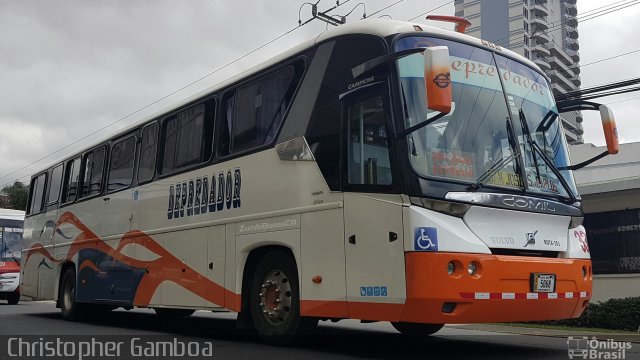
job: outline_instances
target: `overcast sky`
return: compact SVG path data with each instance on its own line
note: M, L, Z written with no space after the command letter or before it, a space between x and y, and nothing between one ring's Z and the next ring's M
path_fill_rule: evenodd
M28 176L56 159L109 135L184 98L196 93L324 31L327 25L315 20L231 66L69 147L59 150L179 89L297 26L299 8L304 0L184 0L109 0L80 1L60 0L0 0L0 188L17 179L28 182ZM640 16L640 4L578 24L581 62L585 64L640 48L640 35L635 22ZM640 76L640 51L623 57L583 67L581 75L584 87ZM616 115L622 142L640 141L639 92L601 99L605 103L610 103ZM396 19L407 20L443 4L449 3L434 13L453 15L453 3L445 0L405 0L374 16L388 15ZM585 114L585 141L601 145L603 141L598 114ZM367 14L371 14L399 0L365 0ZM579 14L616 1L579 0L578 5ZM331 13L343 15L351 10L358 2L350 1ZM363 15L361 5L349 16L348 21L356 21ZM324 10L336 4L331 0L320 0L319 9ZM310 6L304 6L301 13L304 21L310 16ZM414 21L426 23L423 17Z

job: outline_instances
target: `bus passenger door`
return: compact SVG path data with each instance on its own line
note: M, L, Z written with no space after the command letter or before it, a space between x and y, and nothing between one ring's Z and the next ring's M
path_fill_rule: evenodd
M343 100L342 113L346 136L345 167L343 174L346 264L347 284L347 297L350 317L373 320L399 320L406 295L402 216L402 199L396 190L399 179L392 174L393 162L391 146L388 97L388 91L385 86L378 85L358 92Z

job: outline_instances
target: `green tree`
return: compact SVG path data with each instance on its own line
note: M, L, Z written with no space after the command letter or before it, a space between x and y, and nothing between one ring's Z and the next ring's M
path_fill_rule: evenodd
M16 181L11 185L6 186L2 189L2 193L9 195L10 199L10 204L11 208L19 210L25 210L29 193L29 187L20 181Z

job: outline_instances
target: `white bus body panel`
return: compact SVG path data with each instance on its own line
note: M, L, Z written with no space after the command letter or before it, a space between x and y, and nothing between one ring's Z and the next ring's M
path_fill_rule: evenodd
M465 215L464 220L469 229L488 246L492 248L499 248L525 250L535 250L563 252L567 250L567 231L571 218L567 216L550 215L546 214L508 210L493 208L472 206Z
M217 284L236 294L241 293L243 271L249 253L255 248L270 245L278 245L290 248L299 266L301 262L301 240L309 243L310 256L315 248L323 250L335 264L330 274L322 274L336 291L330 291L325 297L332 299L345 299L344 264L344 255L342 213L342 194L330 192L316 163L312 161L281 161L274 148L268 150L223 163L199 169L138 187L133 202L133 229L138 229L157 240L162 233L164 248L178 258L189 262L190 266L200 271ZM168 219L169 186L195 179L210 178L236 169L241 169L241 206L214 212ZM187 306L189 295L186 289L164 283L150 305L174 305ZM312 270L301 269L301 274L324 267L326 261L318 258L303 262ZM301 290L303 294L319 287L307 279L304 283L301 277ZM203 238L180 235L186 231L199 233ZM192 306L218 306L207 301L202 305L197 301ZM296 226L275 226L293 220ZM329 228L335 229L329 234L317 230ZM310 229L303 235L300 230L303 226ZM326 246L340 242L340 247ZM276 171L279 176L268 176ZM262 229L257 229L264 224L268 224ZM208 267L213 262L213 271ZM264 189L278 189L272 192ZM329 286L319 286L325 289Z
M406 251L417 251L415 243L416 229L419 228L428 227L437 229L437 251L442 252L456 252L490 254L491 253L488 247L471 231L461 218L441 213L413 205L404 209L405 233L405 241L404 245Z
M300 283L301 299L328 301L345 301L347 292L345 277L346 271L344 221L342 208L336 208L316 212L302 213L301 219L300 264L302 264L300 275ZM317 275L321 276L322 282L318 284L313 282L313 278Z
M580 225L574 228L568 230L568 240L567 251L560 256L566 258L581 259L590 259L590 252L587 239L586 232L584 226Z
M347 301L385 303L404 303L406 296L406 289L404 255L403 238L404 231L403 227L402 214L403 203L400 195L361 194L353 193L344 193L344 208L346 249ZM390 236L396 237L392 242Z

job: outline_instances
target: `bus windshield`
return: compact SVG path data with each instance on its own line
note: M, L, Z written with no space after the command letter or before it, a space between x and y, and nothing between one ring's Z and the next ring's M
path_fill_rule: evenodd
M529 192L564 198L577 194L573 177L569 170L558 170L569 165L568 151L549 84L540 73L516 61L480 48L447 40L422 37L409 37L399 40L397 51L420 47L445 46L449 48L453 98L452 111L445 116L431 121L439 113L427 109L423 72L424 65L422 54L413 54L397 60L404 111L404 129L427 121L425 125L408 134L407 139L410 162L415 172L422 177L443 179L495 188L528 189Z

